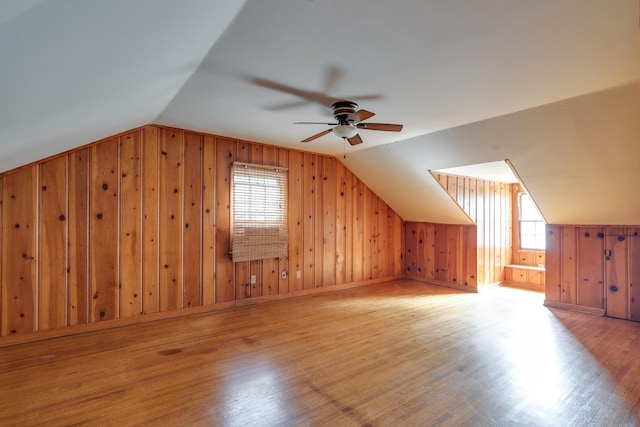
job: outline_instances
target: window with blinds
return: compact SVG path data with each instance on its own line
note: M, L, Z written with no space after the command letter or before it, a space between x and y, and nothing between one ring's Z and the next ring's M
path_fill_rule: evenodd
M232 166L232 216L233 220L232 235L232 258L234 262L286 257L288 248L287 211L287 170L281 167L257 165L238 162L234 162Z

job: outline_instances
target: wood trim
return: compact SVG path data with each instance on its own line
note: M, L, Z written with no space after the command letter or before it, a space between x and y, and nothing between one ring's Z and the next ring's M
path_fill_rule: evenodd
M601 309L583 306L579 306L579 305L547 300L545 298L544 302L544 306L552 308L556 308L560 309L573 311L588 314L600 316L605 316L605 310Z

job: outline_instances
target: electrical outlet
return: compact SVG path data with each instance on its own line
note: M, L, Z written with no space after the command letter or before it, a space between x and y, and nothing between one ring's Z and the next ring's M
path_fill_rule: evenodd
M284 280L288 279L287 278L287 271L282 271L281 274L281 278Z
M250 279L250 283L252 284L256 284L256 275L251 275Z
M301 271L296 271L296 278L299 278L297 279L301 278Z

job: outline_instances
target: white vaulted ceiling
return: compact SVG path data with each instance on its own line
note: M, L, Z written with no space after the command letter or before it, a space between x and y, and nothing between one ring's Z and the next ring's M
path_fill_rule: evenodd
M156 123L337 156L406 220L459 223L468 221L427 171L510 159L549 222L581 224L640 224L640 197L635 188L640 180L640 35L638 0L546 0L532 1L494 0L403 0L395 1L281 0L259 1L158 0L0 1L0 171L4 171L142 125ZM343 160L343 141L330 134L303 146L299 141L325 128L312 125L293 125L296 121L330 121L330 109L308 100L347 98L365 96L360 106L377 114L369 121L405 124L402 133L362 131L363 145L348 147Z

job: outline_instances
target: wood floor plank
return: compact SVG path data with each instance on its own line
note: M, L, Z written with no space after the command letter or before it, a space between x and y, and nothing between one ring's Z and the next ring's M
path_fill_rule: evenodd
M394 282L248 306L0 348L0 425L285 425L289 426L506 425L636 425L640 411L640 324L542 307L543 294L501 287L479 294L472 294L410 281Z

